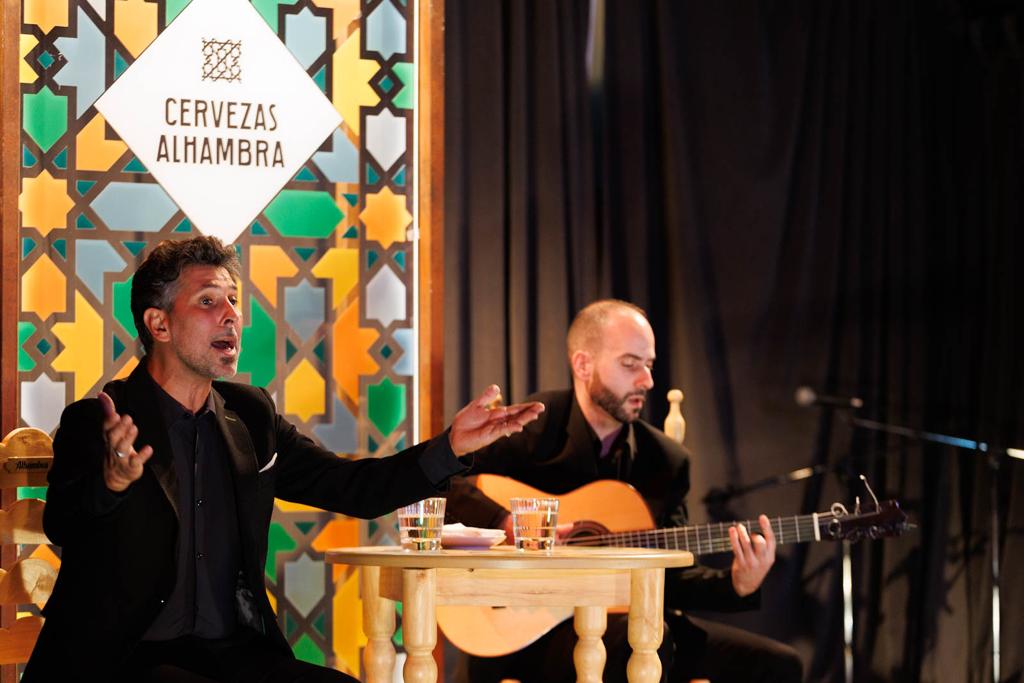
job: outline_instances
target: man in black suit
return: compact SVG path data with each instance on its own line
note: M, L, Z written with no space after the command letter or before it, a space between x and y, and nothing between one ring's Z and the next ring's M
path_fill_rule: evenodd
M685 497L689 487L689 455L684 448L638 417L653 383L651 371L655 358L655 337L643 311L626 301L604 300L591 304L578 313L567 335L567 350L573 377L573 389L536 394L530 400L544 401L546 413L521 433L476 453L472 473L500 474L553 494L564 494L598 479L617 479L631 484L644 498L658 527L687 524ZM681 615L682 608L733 611L758 607L760 586L775 559L775 539L766 516L759 517L760 533L750 533L742 526L728 530L734 558L729 571L702 567L667 572L665 589L667 630L660 653L663 663L663 677L675 682L708 677L715 683L734 681L800 682L803 673L800 660L793 648L734 628ZM576 637L570 620L527 648L504 657L462 659L457 668L457 680L488 683L506 678L552 681L573 680L572 653ZM448 493L447 517L470 525L503 528L512 537L510 513L459 476ZM623 681L629 653L624 615L610 615L605 640L607 654L605 681Z
M67 407L56 435L44 527L49 538L62 548L62 565L53 594L44 611L46 621L24 675L23 681L351 681L344 674L296 660L277 625L263 586L267 533L276 497L368 519L441 491L450 476L466 469L459 457L520 429L543 410L539 403L488 410L500 392L494 385L457 415L448 432L392 457L354 461L337 457L313 443L278 413L266 390L214 380L236 374L241 326L237 285L240 270L234 251L213 237L160 243L137 270L132 287L132 313L147 355L128 379L109 383L96 399L81 400Z

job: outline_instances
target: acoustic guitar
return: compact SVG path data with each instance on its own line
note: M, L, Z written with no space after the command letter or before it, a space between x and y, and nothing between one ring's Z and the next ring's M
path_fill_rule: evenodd
M561 544L572 545L609 546L688 550L696 556L731 551L727 529L736 524L743 524L749 530L760 529L757 520L656 529L652 515L639 493L631 486L620 481L600 480L560 496L559 523L573 522L573 528ZM480 656L498 656L521 650L573 614L572 607L513 607L437 606L437 623L448 639L461 650ZM857 541L863 538L874 539L898 535L907 528L907 517L895 500L880 502L873 511L850 513L838 502L827 512L796 516L771 518L770 522L778 544L824 541ZM476 486L487 496L507 508L512 497L553 497L547 493L505 477L485 474L477 477Z

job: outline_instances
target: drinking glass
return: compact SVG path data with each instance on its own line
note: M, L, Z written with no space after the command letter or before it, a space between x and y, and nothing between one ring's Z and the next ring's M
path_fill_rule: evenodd
M397 513L402 547L407 550L428 551L440 550L446 499L441 497L434 497L425 499L398 509Z
M519 550L539 550L550 551L554 545L558 514L559 502L558 498L512 498L510 504L512 517L515 547Z

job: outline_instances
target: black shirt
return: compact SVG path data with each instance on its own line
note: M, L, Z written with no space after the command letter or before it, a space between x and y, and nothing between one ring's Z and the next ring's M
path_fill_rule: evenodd
M233 477L227 449L218 426L210 397L195 415L179 403L150 378L162 418L167 428L178 486L179 529L176 554L177 578L175 586L165 605L144 636L144 640L167 640L187 635L209 638L223 638L233 633L237 625L235 594L240 565L240 539Z
M599 479L607 479L628 481L636 449L636 444L632 423L626 423L616 432L606 453L604 452L604 445L583 414L577 402L573 401L568 420L567 431L587 436L581 442L590 441ZM571 440L566 445L564 450L572 449Z

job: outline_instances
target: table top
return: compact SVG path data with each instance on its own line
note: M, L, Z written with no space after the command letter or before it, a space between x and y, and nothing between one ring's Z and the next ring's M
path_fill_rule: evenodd
M557 546L550 551L520 551L507 544L486 549L445 549L437 551L413 551L394 546L370 546L329 549L325 553L325 560L330 563L408 568L528 569L623 569L687 567L693 565L693 555L688 551L629 548Z

